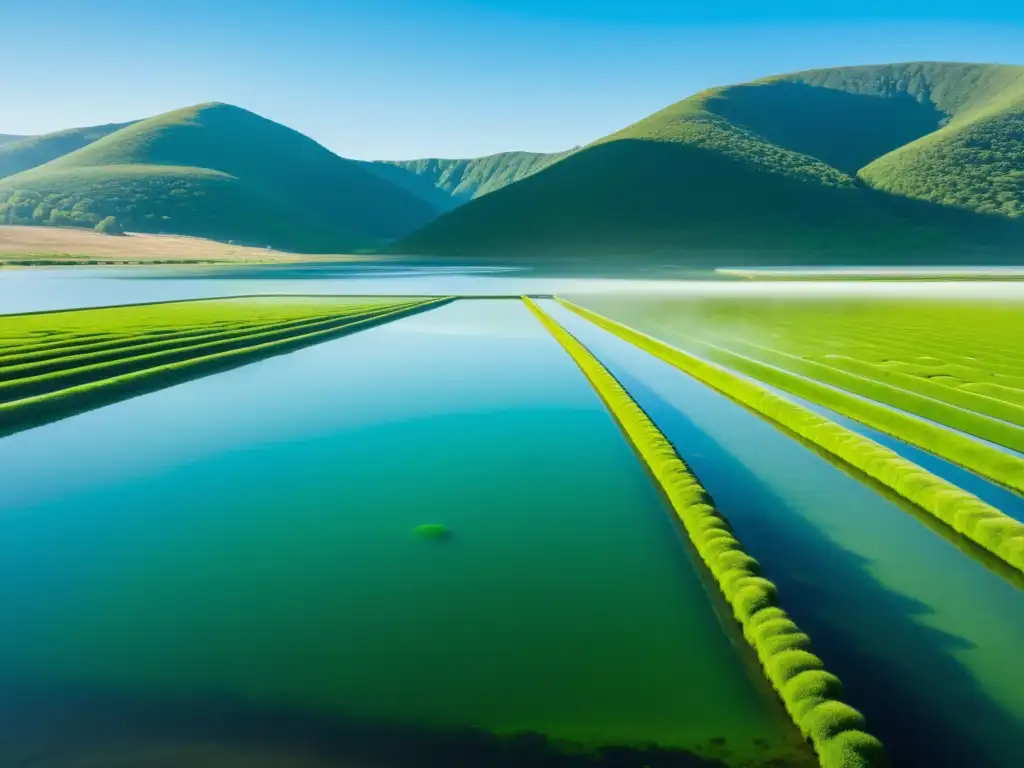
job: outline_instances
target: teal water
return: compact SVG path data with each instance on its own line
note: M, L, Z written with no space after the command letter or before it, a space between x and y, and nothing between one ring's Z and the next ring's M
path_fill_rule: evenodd
M530 731L585 746L654 744L756 764L774 756L802 765L780 713L723 624L664 504L600 402L571 361L519 302L459 302L345 338L119 403L0 440L0 686L8 690L74 690L169 701L222 697L256 708L400 723L478 727L497 734ZM415 526L445 524L451 538L434 542L414 535Z
M896 765L1019 767L1024 748L1024 693L1021 652L1024 629L1024 593L927 527L916 515L863 479L847 473L788 434L673 367L549 301L543 307L585 344L613 373L666 434L709 491L747 549L779 587L782 603L811 638L827 666L843 680L851 703L867 715L871 729L885 741Z

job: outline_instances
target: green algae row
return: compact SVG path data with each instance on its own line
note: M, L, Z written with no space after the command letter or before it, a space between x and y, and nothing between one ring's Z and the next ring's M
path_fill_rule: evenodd
M895 369L841 355L829 355L828 362L830 366L870 379L874 379L905 391L914 392L923 396L1024 427L1024 406L1009 399L1000 399L1005 396L1019 398L1022 393L1007 386L1001 390L996 386L991 391L1001 393L999 397L983 394L989 385L984 383L968 385L982 388L979 392L938 383L929 378L908 374Z
M29 373L0 383L0 402L24 398L61 388L83 384L101 378L109 378L131 372L247 346L293 337L319 329L347 324L356 319L380 313L381 307L369 307L364 311L347 312L324 318L315 318L218 334L198 341L194 340L160 343L156 350L139 354L138 347L127 347L121 352L108 350L83 356L73 355L49 363L43 372L37 373L34 367L24 368L17 365L15 373ZM384 309L397 309L400 305Z
M822 660L812 652L810 640L781 608L776 586L762 575L759 564L745 552L704 488L659 429L608 370L581 343L525 296L525 304L575 361L653 474L684 526L699 555L712 573L771 683L801 733L812 742L824 768L864 768L886 764L882 744L867 732L863 716L841 700L842 688L839 680L825 670Z
M861 391L859 397L804 376L708 342L687 339L687 343L713 361L800 397L804 398L864 424L942 457L1018 492L1024 492L1024 458L976 440L967 435L867 399L872 393ZM1019 429L1007 423L1006 429Z
M1018 570L1024 572L1024 525L958 487L940 478L883 446L816 413L772 393L752 381L582 307L560 299L562 305L602 328L660 358L820 447L888 487Z
M137 368L36 395L0 403L0 436L133 396L234 367L266 357L279 354L384 323L450 302L453 298L443 297L412 303L406 300L373 312L344 314L329 323L318 322L290 329L290 333L255 334L237 339L226 350L218 346L213 353L205 344L186 349L171 361L161 360L158 364Z
M156 332L129 334L100 341L87 338L84 342L78 337L67 339L59 345L50 345L44 349L16 352L0 357L0 380L23 377L27 375L72 367L72 363L85 364L129 356L125 353L139 354L190 344L216 340L263 330L281 329L355 313L364 313L378 309L394 308L397 304L391 303L357 305L342 311L313 314L295 319L246 322L228 325L224 324L184 326L172 332L162 329Z
M713 346L817 380L945 425L960 431L1024 452L1024 429L1007 416L1019 419L1024 410L1017 406L955 389L920 378L883 370L869 377L868 365L852 359L819 361L776 350L764 345L740 339L729 339ZM978 400L997 415L991 416L976 410ZM957 399L959 403L946 403L945 398ZM702 340L692 339L693 343L704 344ZM992 408L985 401L991 401Z

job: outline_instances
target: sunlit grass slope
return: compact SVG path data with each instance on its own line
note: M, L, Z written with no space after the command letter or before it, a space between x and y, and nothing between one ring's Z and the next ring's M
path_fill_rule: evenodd
M245 110L225 104L211 103L179 110L138 122L44 165L0 181L0 201L16 198L22 219L26 212L37 223L52 218L54 209L68 216L71 225L114 215L125 230L194 235L298 251L321 252L370 247L411 231L433 218L435 211L429 203L352 161L337 156L304 135Z
M1024 145L1015 126L1024 67L924 63L812 71L704 91L600 140L534 175L445 215L399 245L401 251L431 253L623 253L738 249L816 252L883 249L927 253L969 242L1003 246L1021 233L1007 222L1024 198ZM959 147L956 153L944 151L946 136ZM967 183L974 190L966 198L959 190ZM998 209L1005 217L978 216ZM973 140L984 126L987 138Z
M121 123L71 129L32 137L0 137L0 179L44 164L83 147L129 125L129 123Z
M1024 67L972 65L958 68L955 81L941 82L931 97L946 115L941 128L879 158L862 169L860 175L869 185L894 193L938 203L1016 218L1024 217Z

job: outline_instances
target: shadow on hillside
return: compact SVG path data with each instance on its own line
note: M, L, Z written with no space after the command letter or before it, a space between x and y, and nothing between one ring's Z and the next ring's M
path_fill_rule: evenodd
M878 157L940 128L947 116L930 102L921 102L904 92L885 96L855 93L789 81L776 81L731 87L721 95L709 100L707 108L712 112L749 128L770 141L792 150L815 157L851 175Z
M589 147L522 181L481 198L436 220L408 239L392 247L393 252L419 254L535 256L538 260L578 255L591 257L656 258L699 266L758 264L893 264L1006 262L1020 259L1020 253L1007 253L1006 245L1024 243L1024 223L879 192L859 183L843 187L814 182L814 177L768 172L759 157L729 154L689 143L623 139ZM978 257L978 248L992 248L991 254Z
M836 544L798 514L791 503L768 487L724 445L621 366L612 364L610 368L674 444L698 475L750 554L761 563L767 576L778 585L783 604L800 627L810 635L827 668L843 680L849 702L867 715L870 729L883 740L896 766L923 765L952 768L994 766L1009 768L1024 748L1023 724L994 702L956 657L972 647L961 638L925 625L931 607L888 589L870 574L870 562ZM863 627L880 635L891 652L881 657L859 642L856 635ZM908 665L927 672L928 689L919 688L903 674ZM954 696L962 716L954 725L938 704ZM764 461L785 461L784 456L766 455ZM666 366L665 375L686 376ZM1000 743L985 742L994 734L1001 735ZM779 434L780 439L800 441L794 436ZM723 407L738 407L723 398ZM894 506L893 514L905 514Z

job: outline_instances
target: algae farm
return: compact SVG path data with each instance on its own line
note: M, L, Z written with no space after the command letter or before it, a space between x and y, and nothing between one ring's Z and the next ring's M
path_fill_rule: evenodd
M813 280L626 280L419 264L408 266L23 271L0 283L0 661L0 765L79 766L608 766L662 768L866 768L921 765L1014 768L1024 760L1024 355L1024 293L1007 286L998 302L972 297L969 282L935 288L908 279L878 291L870 280L820 290Z

